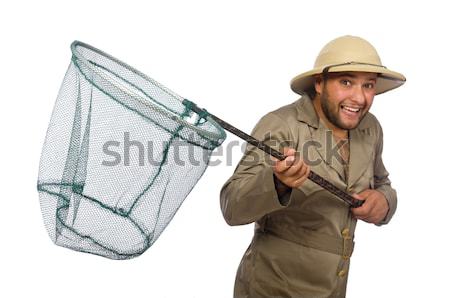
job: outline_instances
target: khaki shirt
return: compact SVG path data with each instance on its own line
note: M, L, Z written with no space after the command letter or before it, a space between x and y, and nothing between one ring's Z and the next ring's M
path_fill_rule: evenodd
M345 293L356 220L352 218L349 206L335 196L309 180L298 189L294 189L282 198L278 197L274 184L274 176L268 155L249 144L246 152L232 176L223 186L220 199L222 212L227 223L231 225L240 225L255 222L255 234L251 243L241 262L236 276L235 297L344 297ZM311 165L311 169L341 189L351 193L358 193L369 188L376 189L384 194L390 207L388 214L381 224L388 223L395 211L397 200L395 191L390 185L387 172L381 158L383 143L382 129L376 118L368 112L357 128L349 131L350 145L350 154L347 179L343 164L336 157L337 147L331 133L319 119L310 98L304 95L301 99L268 114L261 119L253 131L253 136L280 150L285 146L295 148Z

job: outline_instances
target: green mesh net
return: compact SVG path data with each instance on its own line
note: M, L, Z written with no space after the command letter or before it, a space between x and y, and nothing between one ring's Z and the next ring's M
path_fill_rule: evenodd
M158 83L137 70L101 51L81 42L74 42L71 47L72 59L60 89L48 129L41 158L38 181L38 189L44 222L49 235L57 245L114 259L126 259L140 255L156 241L186 197L205 171L212 151L224 141L225 134L222 128L209 117L193 112L189 104L183 104L183 99Z

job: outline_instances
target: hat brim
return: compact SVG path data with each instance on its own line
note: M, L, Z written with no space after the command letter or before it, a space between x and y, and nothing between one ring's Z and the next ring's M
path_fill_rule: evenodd
M330 68L329 72L364 72L377 73L379 76L376 85L376 94L380 94L399 87L405 83L406 79L402 74L388 69L382 66L370 65L351 64L349 65L343 65ZM315 81L314 76L322 73L324 67L320 67L298 75L291 80L291 89L295 92L301 95L314 88Z

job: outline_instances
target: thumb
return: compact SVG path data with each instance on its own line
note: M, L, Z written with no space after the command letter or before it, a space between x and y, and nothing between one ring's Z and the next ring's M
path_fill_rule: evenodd
M292 148L286 147L284 147L283 150L283 154L286 156L292 156L296 154L296 150Z
M361 195L362 194L353 193L352 196L357 199L359 200L363 200L366 198Z

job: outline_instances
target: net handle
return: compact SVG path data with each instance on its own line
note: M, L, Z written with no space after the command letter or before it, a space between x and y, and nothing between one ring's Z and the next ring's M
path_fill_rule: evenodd
M200 115L206 115L212 118L216 122L224 129L237 136L247 142L279 160L284 160L286 156L262 142L249 135L214 115L209 113L204 109L199 108L196 104L184 98L183 103L188 106L196 113ZM308 179L335 195L340 199L349 205L350 207L355 208L359 207L365 202L362 200L358 200L348 193L338 188L327 180L311 170L308 176Z

